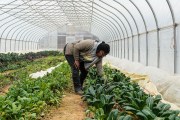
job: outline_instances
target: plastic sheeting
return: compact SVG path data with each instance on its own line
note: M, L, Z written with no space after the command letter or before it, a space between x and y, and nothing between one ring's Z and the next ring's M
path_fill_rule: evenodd
M163 102L171 104L171 109L179 109L180 111L180 76L171 76L170 74L163 70L159 69L158 68L149 66L147 67L139 63L131 62L127 60L121 59L116 58L111 56L107 56L104 60L105 63L110 63L111 65L112 66L117 68L118 69L119 69L128 76L131 77L132 81L134 81L138 83L144 90L145 92L150 94L155 95L161 94L163 98Z
M54 67L52 67L44 71L42 71L42 70L35 73L30 74L29 76L32 78L39 78L40 77L41 78L49 73L51 73L55 68L60 66L62 63L60 63L60 64Z

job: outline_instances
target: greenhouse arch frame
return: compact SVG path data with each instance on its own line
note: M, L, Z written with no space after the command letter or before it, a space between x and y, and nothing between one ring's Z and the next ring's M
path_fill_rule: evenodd
M62 49L66 42L66 40L70 39L73 35L75 40L80 38L90 38L93 36L110 44L111 48L110 55L122 59L126 59L131 61L140 63L147 66L153 66L165 70L172 74L180 74L180 26L179 28L180 18L178 14L180 11L180 2L177 0L124 0L51 0L0 0L0 49L1 53L14 52L43 50L54 49ZM66 39L64 42L60 39L64 35ZM89 34L85 37L86 32L91 33L91 37ZM84 34L78 34L78 32L84 32Z

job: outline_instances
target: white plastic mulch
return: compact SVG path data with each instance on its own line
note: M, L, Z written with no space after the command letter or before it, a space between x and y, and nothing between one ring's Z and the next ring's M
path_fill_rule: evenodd
M170 74L167 72L161 69L151 66L145 66L140 63L134 62L127 60L118 58L108 55L102 60L106 63L110 63L110 64L115 66L121 70L126 71L132 73L138 74L147 75L152 83L152 84L149 88L150 89L157 89L160 94L162 95L165 100L170 102L173 103L179 107L180 107L180 76ZM154 84L156 88L152 87ZM148 84L144 86L147 87Z
M29 76L32 78L39 78L40 77L41 78L49 73L51 73L55 68L60 66L62 63L60 63L60 64L54 67L52 67L44 71L42 71L42 70L35 73L30 74Z

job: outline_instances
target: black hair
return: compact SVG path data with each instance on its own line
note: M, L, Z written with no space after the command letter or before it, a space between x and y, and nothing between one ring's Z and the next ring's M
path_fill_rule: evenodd
M105 52L107 55L110 51L110 46L103 41L101 41L103 42L99 44L97 48L96 53L97 53L101 50Z

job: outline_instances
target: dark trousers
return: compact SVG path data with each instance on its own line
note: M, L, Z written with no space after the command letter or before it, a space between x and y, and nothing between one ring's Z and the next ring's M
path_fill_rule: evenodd
M80 67L81 68L77 69L74 64L75 61L73 55L65 55L65 57L67 61L71 68L72 76L74 87L75 92L76 92L82 89L83 84L86 77L88 73L87 69L86 71L84 67L84 62L80 62ZM80 74L79 76L79 72L80 70Z

